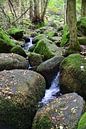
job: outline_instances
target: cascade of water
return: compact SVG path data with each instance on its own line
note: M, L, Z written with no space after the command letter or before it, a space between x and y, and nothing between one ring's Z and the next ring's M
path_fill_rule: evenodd
M30 49L33 45L32 40L34 39L31 37L28 39L31 41L25 42L24 47L23 45L24 50L29 50L29 47Z
M45 94L45 95L40 103L40 104L44 105L48 103L55 98L56 98L57 94L60 93L59 82L59 77L60 73L58 72L54 79L52 81L51 85L49 89L46 89Z

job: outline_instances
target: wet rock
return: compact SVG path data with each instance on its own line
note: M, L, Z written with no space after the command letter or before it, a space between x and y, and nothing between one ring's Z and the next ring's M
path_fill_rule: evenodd
M67 94L63 95L60 97L54 100L42 108L38 110L37 114L36 115L34 120L32 129L42 129L40 128L45 129L76 129L77 124L85 107L85 103L82 97L81 97L75 93L69 93L71 94Z
M82 55L78 54L72 54L70 55L62 61L60 69L60 83L62 91L67 93L68 92L76 92L78 93L86 99L86 57Z
M7 53L1 53L0 56L0 71L5 70L18 69L28 69L29 64L27 60L23 57L19 55L11 53L5 54Z
M31 126L33 118L37 109L37 104L39 100L40 102L41 97L43 97L45 89L45 81L43 77L39 74L35 72L27 70L10 70L8 71L4 71L0 72L0 122L3 126L3 124L8 125L14 128L15 129L29 129Z
M61 62L64 58L63 56L54 56L53 58L49 59L46 61L40 64L37 68L37 72L41 73L45 78L47 82L48 85L52 84L51 83L51 79L52 81L53 77L57 72L59 68L59 66Z

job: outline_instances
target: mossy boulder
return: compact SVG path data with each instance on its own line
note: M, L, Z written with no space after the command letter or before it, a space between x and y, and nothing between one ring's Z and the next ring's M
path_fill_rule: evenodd
M28 69L29 64L27 60L23 57L19 55L11 53L5 54L7 53L1 53L0 56L0 71L5 70L18 69Z
M48 61L45 61L38 66L37 68L37 72L41 73L45 78L47 83L47 86L50 86L51 85L51 81L56 74L59 68L59 66L61 62L64 58L63 56L58 56L60 57L57 56L56 56L52 57L53 58L46 60Z
M45 81L43 77L39 74L35 72L27 70L12 70L6 71L7 70L0 72L0 121L1 125L8 125L12 127L14 129L27 129L31 128L32 121L36 111L37 111L37 105L41 98L42 97L43 97L45 89Z
M21 46L17 45L15 46L11 49L12 54L13 53L15 53L20 55L24 57L26 57L27 56L25 52L22 48Z
M43 62L42 57L43 59L42 55L36 53L30 52L28 55L28 59L30 64L32 67L36 66L37 67L39 65L41 65L39 64Z
M0 30L0 53L5 52L10 52L10 49L15 46L16 46L16 43L11 39L10 38L6 33L6 32L1 29Z
M45 42L45 40L40 40L37 44L33 52L38 53L42 55L43 55L45 60L50 58L54 56L53 52L51 51L50 50Z
M86 99L86 86L85 88L86 84L86 57L82 55L78 54L72 54L70 55L63 60L61 64L60 71L60 82L61 88L63 92L73 92L73 91L78 93Z
M44 56L44 60L48 59L56 55L61 56L63 53L63 49L58 47L51 41L45 38L43 39L38 42L37 43L36 48L35 46L34 52L38 53Z
M78 128L76 129L86 129L86 111L81 117L79 123L78 124Z
M23 38L23 33L24 31L22 29L13 27L8 30L8 34L14 38L14 39L19 40Z
M61 97L55 99L51 102L45 106L38 110L38 112L37 112L35 117L34 120L33 124L32 129L76 129L78 121L80 118L82 114L84 109L85 109L85 103L82 97L81 97L75 93L69 93L71 94L66 94L61 96Z
M79 36L86 36L86 17L82 17L77 23L78 33Z

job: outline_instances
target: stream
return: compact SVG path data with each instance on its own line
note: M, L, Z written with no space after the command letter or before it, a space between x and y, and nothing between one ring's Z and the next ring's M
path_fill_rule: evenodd
M53 77L52 83L51 81L51 86L49 87L50 88L45 90L45 94L41 101L39 103L40 106L44 106L45 105L54 99L58 96L60 95L60 91L59 82L59 78L60 72L56 72L58 73L54 75L56 76ZM29 37L27 41L26 39L26 41L23 48L25 50L29 50L29 48L33 46L33 41L32 43L33 39L31 36L30 39ZM30 67L31 69L31 66Z

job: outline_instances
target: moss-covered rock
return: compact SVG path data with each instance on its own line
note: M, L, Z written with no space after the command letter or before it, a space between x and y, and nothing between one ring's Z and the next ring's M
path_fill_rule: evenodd
M71 94L66 94L54 100L45 106L38 110L34 119L33 125L32 129L76 129L76 128L78 121L80 118L84 109L85 109L85 103L82 97L81 97L75 93L69 93Z
M40 40L37 44L34 50L34 52L38 53L42 55L44 55L44 60L48 59L56 55L61 56L63 53L63 49L58 47L51 41L45 38L41 40Z
M21 46L17 45L15 46L11 49L12 54L13 53L15 53L20 55L24 57L26 57L27 56L25 52L22 48Z
M54 56L53 52L51 51L50 50L45 42L45 40L40 40L37 44L33 52L38 53L42 55L43 55L45 60L50 58Z
M22 29L13 27L8 30L8 34L14 38L14 39L18 40L22 39L23 35L23 31L24 32Z
M0 71L5 70L18 69L28 69L29 64L27 60L23 57L19 55L11 53L5 54L7 53L1 53L0 56Z
M11 126L15 129L27 129L31 128L32 121L34 116L37 109L38 100L39 102L42 96L43 98L45 87L45 81L43 77L39 74L35 72L27 70L10 70L8 71L4 71L0 72L0 123L3 124Z
M16 46L15 42L10 39L10 38L6 33L6 32L1 29L0 30L0 53L3 52L10 52L10 49L15 46Z
M79 54L72 54L70 55L62 61L60 69L60 82L61 88L63 92L73 92L73 91L78 93L86 99L86 86L85 88L86 84L86 57Z
M43 59L42 55L36 53L30 52L28 55L29 62L32 67L40 65L40 63L42 63L43 62L42 57Z
M82 35L86 36L86 17L82 17L77 23L78 33L79 36L84 36Z
M78 124L78 128L76 129L86 129L86 111L82 116Z

